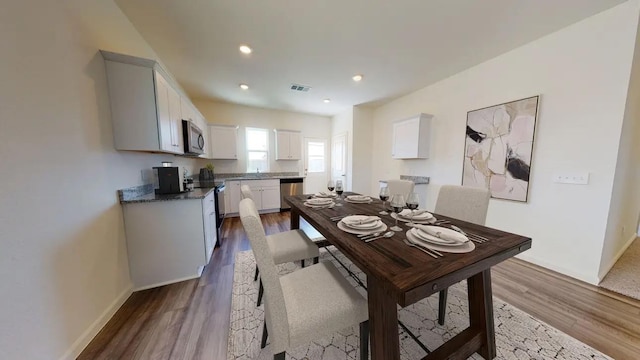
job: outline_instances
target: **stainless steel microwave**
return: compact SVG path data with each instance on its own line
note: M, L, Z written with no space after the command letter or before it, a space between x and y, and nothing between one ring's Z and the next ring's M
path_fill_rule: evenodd
M183 130L184 146L184 150L185 154L195 155L199 155L204 153L204 147L205 143L202 131L196 124L189 120L182 120Z

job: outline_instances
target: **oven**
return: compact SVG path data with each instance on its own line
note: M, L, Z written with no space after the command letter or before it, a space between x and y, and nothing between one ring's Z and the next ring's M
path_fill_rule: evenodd
M225 187L224 183L215 187L215 202L216 222L217 240L216 247L219 247L221 244L223 239L222 236L222 227L225 217L225 198L224 200L225 192Z

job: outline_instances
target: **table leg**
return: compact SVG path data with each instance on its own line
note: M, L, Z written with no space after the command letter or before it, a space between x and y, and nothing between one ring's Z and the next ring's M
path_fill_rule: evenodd
M368 300L370 335L371 360L400 360L399 346L398 325L397 302L396 298L387 292L379 285L375 279L367 277Z
M470 327L480 332L482 345L478 353L485 359L492 359L496 357L495 331L493 313L491 278L490 268L475 275L467 280L468 288Z
M290 214L290 229L292 230L301 228L300 227L300 212L293 208L292 207Z

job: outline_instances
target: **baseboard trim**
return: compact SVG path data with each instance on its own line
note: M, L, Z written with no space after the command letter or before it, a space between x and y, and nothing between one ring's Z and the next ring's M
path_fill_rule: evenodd
M75 360L86 347L120 308L133 292L131 285L130 287L123 291L105 310L81 335L64 354L59 360Z
M602 281L613 267L615 264L623 254L638 236L637 234L633 234L632 236L624 245L618 252L614 258L609 262L606 267L603 267L603 271L600 272L598 278L598 284Z
M533 264L553 271L567 276L593 285L598 285L598 278L595 276L591 276L573 271L539 259L534 257L529 256L523 253L515 256L520 259Z

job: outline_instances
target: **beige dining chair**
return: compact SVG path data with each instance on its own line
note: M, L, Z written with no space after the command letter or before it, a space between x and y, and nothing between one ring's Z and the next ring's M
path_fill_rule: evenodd
M357 324L360 326L360 360L368 360L368 343L369 337L367 300L355 290L333 264L324 262L307 267L279 277L273 252L270 247L254 203L249 199L243 199L239 205L240 218L251 245L257 263L261 271L265 295L265 320L261 345L263 349L269 336L274 360L284 360L287 350L310 342Z
M491 195L489 189L454 185L444 185L440 188L434 211L438 214L480 225L485 225L489 202ZM445 319L448 289L447 288L439 292L439 302L438 323L443 326Z
M406 200L409 194L413 192L415 186L414 182L409 180L404 180L395 179L391 180L387 180L387 186L389 190L390 198L394 195L399 194L403 195L404 199Z
M269 235L267 235L267 241L274 257L276 264L281 264L290 262L301 261L301 265L304 269L306 259L313 259L314 264L318 262L319 252L318 246L300 229L296 229ZM246 185L241 185L241 194L243 199L251 199L253 202L252 193L250 187ZM257 306L261 305L264 290L262 280L260 282L257 302ZM259 267L257 263L254 275L254 281L258 280L259 272Z

